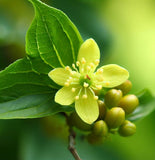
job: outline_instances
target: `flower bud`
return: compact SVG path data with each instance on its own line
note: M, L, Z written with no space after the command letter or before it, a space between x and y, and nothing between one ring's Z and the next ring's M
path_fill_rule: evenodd
M90 131L92 127L92 126L88 124L81 120L81 118L75 113L77 112L73 112L69 117L68 119L68 123L73 126L74 126L79 129L85 131Z
M132 88L132 84L130 80L126 80L125 82L120 85L114 88L121 90L123 94L124 95L128 93L131 89Z
M103 143L103 142L105 138L103 136L99 136L95 135L92 133L91 133L87 135L87 139L89 143L95 145Z
M104 102L100 100L98 101L99 111L99 119L104 119L106 113L106 109L107 110Z
M134 95L130 94L131 95L127 95L122 98L118 106L124 109L125 113L128 114L132 113L139 104L139 102L138 98Z
M108 132L108 127L106 123L104 122L106 121L100 120L94 123L92 131L94 135L99 136L107 136Z
M124 122L125 118L125 113L123 109L119 107L115 107L111 109L107 112L105 119L106 124L107 123L110 128L117 128L118 127Z
M126 120L125 121L120 127L118 131L118 132L120 135L125 137L133 135L136 131L136 125L135 124L130 122L131 121Z
M112 89L108 91L105 95L104 99L105 105L109 108L111 108L117 106L120 101L122 97L122 91L120 90Z

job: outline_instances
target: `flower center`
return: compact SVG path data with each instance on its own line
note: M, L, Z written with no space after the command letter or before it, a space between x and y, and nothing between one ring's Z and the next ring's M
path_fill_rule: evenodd
M82 86L87 87L91 85L92 83L90 76L87 74L85 76L81 76L79 80L79 84Z

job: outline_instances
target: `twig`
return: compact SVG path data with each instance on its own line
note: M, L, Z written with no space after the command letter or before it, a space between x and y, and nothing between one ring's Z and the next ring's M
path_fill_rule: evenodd
M68 148L75 159L76 160L81 160L81 159L78 154L75 147L75 139L76 135L72 128L73 127L70 127L69 132L70 133L69 138L69 144Z
M66 118L66 122L69 127L69 133L68 142L69 140L68 148L71 153L75 159L76 160L82 160L79 156L75 147L75 142L76 134L73 129L71 125L69 123L68 119L68 115L67 114L63 112L64 113L60 113Z

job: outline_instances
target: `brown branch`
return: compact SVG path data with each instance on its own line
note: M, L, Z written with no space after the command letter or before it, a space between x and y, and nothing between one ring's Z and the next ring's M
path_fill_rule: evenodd
M79 156L75 147L75 142L76 134L73 129L69 122L69 116L64 112L62 112L61 115L62 115L66 118L66 122L69 128L69 132L68 141L69 142L68 147L69 150L75 159L76 160L82 160Z
M82 160L79 156L76 150L75 145L75 139L76 135L71 126L69 129L69 134L70 132L69 137L69 144L68 148L75 159L76 160Z

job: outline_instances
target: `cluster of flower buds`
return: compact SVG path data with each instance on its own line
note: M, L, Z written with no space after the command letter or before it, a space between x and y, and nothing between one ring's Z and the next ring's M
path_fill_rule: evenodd
M138 99L135 95L131 94L126 94L131 90L132 84L129 80L128 80L121 84L121 85L107 91L105 95L104 94L104 99L103 101L99 100L98 102L99 110L99 115L98 120L91 125L87 124L80 119L76 113L73 113L70 115L69 122L72 126L74 126L79 129L85 131L89 131L88 135L87 133L87 141L93 144L102 142L109 137L110 134L118 133L121 136L125 137L133 135L136 131L136 125L128 120L126 120L128 116L129 115L134 111L139 104L139 100Z

